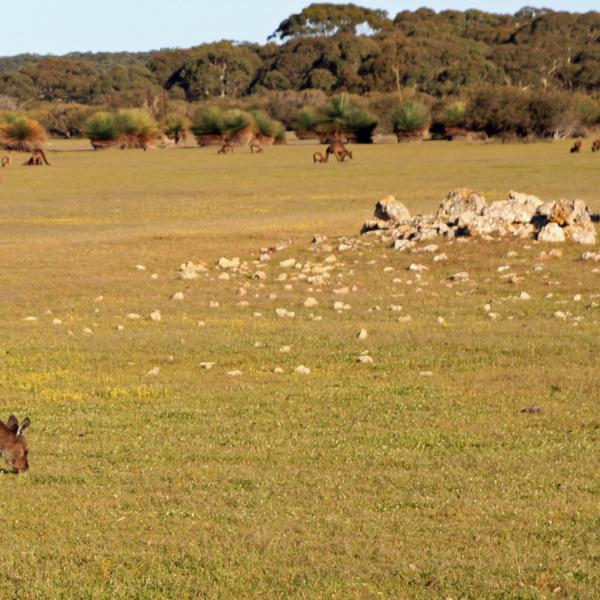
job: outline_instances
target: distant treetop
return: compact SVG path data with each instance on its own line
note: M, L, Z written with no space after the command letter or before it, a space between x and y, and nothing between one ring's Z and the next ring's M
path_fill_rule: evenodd
M315 3L302 10L300 13L292 15L283 21L269 39L277 38L282 39L304 36L331 36L340 33L363 34L376 33L391 24L386 11L361 7L351 3L347 4Z

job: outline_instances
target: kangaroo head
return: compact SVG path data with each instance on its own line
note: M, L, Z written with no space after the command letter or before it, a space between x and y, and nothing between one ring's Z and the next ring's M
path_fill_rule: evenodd
M22 434L25 429L30 426L30 421L27 416L19 425L18 419L12 414L4 427L5 431L0 434L0 451L3 459L11 466L21 473L27 471L29 467L28 462L28 448L27 441Z

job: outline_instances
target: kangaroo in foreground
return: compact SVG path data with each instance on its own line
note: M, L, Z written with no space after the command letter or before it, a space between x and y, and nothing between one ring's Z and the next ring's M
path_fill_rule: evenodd
M341 142L336 142L329 145L326 150L326 154L327 158L332 154L335 156L338 162L344 162L346 157L353 158L352 154Z
M42 149L36 149L32 151L31 158L22 165L25 166L38 166L42 165L42 160L46 165L50 166L50 164L47 160L45 153Z
M581 140L576 140L570 150L570 153L579 153L582 151L583 143Z
M23 437L22 433L31 424L28 416L19 424L18 419L12 414L8 419L6 425L0 420L0 452L3 459L20 473L26 472L29 468L28 461L28 449L27 440Z

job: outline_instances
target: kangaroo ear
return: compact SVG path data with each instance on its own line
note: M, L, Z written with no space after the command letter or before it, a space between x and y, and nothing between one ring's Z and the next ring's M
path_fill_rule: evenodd
M26 428L30 426L30 421L29 417L26 417L21 423L18 427L17 431L17 435L21 435Z
M17 432L19 425L18 420L14 415L10 415L7 421L6 425L7 429L15 433Z

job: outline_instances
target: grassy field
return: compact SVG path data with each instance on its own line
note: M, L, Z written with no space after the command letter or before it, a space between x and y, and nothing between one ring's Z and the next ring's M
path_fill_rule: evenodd
M449 259L435 264L431 255L398 253L374 242L339 252L337 236L355 236L379 197L392 193L414 212L432 212L451 188L468 185L492 200L503 199L512 188L548 199L580 197L600 212L600 156L569 156L567 144L434 144L357 146L353 163L312 165L313 146L274 147L259 155L216 156L214 149L91 152L75 142L54 145L48 168L4 168L0 194L0 418L30 415L30 473L0 477L4 549L0 558L0 598L338 598L430 598L475 599L600 598L600 485L598 475L600 416L600 265L578 260L585 248L566 243L561 258L539 258L545 246L526 241L438 243ZM314 286L278 263L288 258L332 267L329 280ZM237 257L268 275L264 282L236 272L225 279L214 263L221 257ZM178 280L178 266L187 260L204 261L209 273L191 281ZM261 247L292 242L267 262L255 264ZM468 282L450 283L447 275L468 270ZM430 268L419 277L406 269L413 261ZM357 357L368 349L374 364L357 364ZM522 414L521 407L541 405L543 414ZM293 310L295 318L278 318L275 308ZM337 313L331 306L340 299L352 308ZM309 243L316 232L330 238L319 245ZM302 305L309 295L320 303L310 310ZM483 309L487 302L499 317L492 321ZM294 373L299 364L311 368L309 376ZM517 285L506 282L511 272L523 278ZM148 319L153 309L161 310L161 322ZM369 331L367 340L356 339L361 327ZM199 368L202 361L215 362L211 370Z

